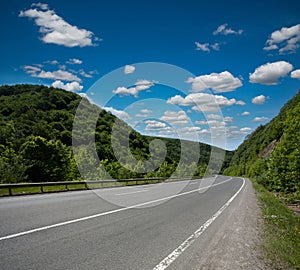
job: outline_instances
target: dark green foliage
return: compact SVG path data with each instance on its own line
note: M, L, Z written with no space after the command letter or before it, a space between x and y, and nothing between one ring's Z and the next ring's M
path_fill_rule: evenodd
M255 178L262 184L270 190L285 193L294 193L299 194L300 190L300 91L299 93L285 105L277 116L271 121L267 125L258 127L239 147L234 154L229 166L224 173L234 175L243 175Z
M79 171L84 173L86 179L94 179L107 178L104 167L111 177L118 179L123 178L148 177L168 177L175 173L176 176L192 174L199 176L204 175L209 160L211 149L210 145L200 144L198 149L193 142L184 142L188 150L185 156L181 154L182 142L176 139L172 139L143 136L131 128L124 122L119 120L113 115L90 103L87 99L83 99L77 94L54 88L37 85L0 86L0 183L19 182L61 181L81 179L76 162L79 163ZM153 146L152 142L158 139L162 140L166 146L166 153L160 145ZM73 131L75 113L80 129ZM181 158L184 164L176 172L176 169L180 163ZM90 115L96 115L96 122L92 122ZM82 109L81 114L77 113L79 103ZM155 156L150 153L151 145L152 145ZM188 160L198 160L197 164ZM226 159L227 164L230 152ZM72 145L77 145L73 150ZM95 141L95 149L92 148ZM131 165L126 164L129 160ZM81 146L88 146L87 149Z
M17 183L23 181L27 179L27 176L26 171L28 167L24 164L24 161L21 155L16 154L16 152L11 148L6 148L2 145L0 145L0 178L2 183Z
M72 138L71 133L75 111L81 99L78 95L69 92L37 85L18 85L14 86L0 86L0 182L5 183L30 181L28 182L61 181L80 178L71 152Z
M71 165L70 161L71 159L70 149L59 140L47 140L39 136L30 136L26 141L21 147L20 150L21 155L23 158L24 163L27 167L26 173L31 182L45 182L52 181L69 180Z

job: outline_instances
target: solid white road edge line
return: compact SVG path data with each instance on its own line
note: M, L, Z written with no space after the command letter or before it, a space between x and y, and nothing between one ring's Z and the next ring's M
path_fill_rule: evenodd
M130 192L122 193L113 194L117 196L132 194L143 192L145 192L149 190L147 189L143 190Z
M143 206L162 201L171 199L177 197L183 196L203 189L207 189L207 187L203 187L205 188L201 188L186 192L154 200L126 207L113 210L106 212L101 213L92 215L67 221L50 225L21 232L5 236L0 237L0 241L1 241L18 237L30 234L37 232L46 230L54 228L71 224L95 218L112 214L131 209ZM212 187L220 185L232 180L233 179L231 176L230 178L222 182L212 185L210 186Z
M156 266L152 269L155 270L162 270L166 269L169 265L177 259L179 255L180 255L198 238L199 238L202 233L212 224L214 220L216 220L218 216L222 214L223 211L227 208L240 192L243 188L245 184L245 180L243 177L243 183L239 190L208 220L197 230L190 236L172 252Z

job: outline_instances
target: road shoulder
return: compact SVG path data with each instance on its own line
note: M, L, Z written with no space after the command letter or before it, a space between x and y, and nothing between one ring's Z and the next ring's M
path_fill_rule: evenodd
M246 179L246 183L243 190L232 203L232 207L228 207L216 221L207 230L205 234L200 238L183 254L178 259L169 269L220 269L224 270L245 269L270 269L263 260L262 241L261 233L263 224L260 210L256 196L250 180Z

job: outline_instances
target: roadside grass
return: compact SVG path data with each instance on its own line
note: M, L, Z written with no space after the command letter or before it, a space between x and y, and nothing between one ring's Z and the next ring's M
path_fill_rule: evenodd
M264 246L268 259L273 267L273 269L300 269L300 217L295 215L280 199L276 197L253 179L253 185L257 192L259 200L261 204L262 211L265 227L263 234L266 240Z
M8 189L0 189L0 196L10 195L9 194L9 193Z
M66 187L66 185L65 184L59 185L43 186L43 193L40 186L32 187L23 187L11 188L11 191L13 195L37 194L53 192L71 191L78 190L86 190L86 183L82 181L82 184L76 184L72 185L72 182L68 182ZM160 182L157 180L146 180L144 181L132 181L125 183L127 182L119 182L117 181L112 183L108 182L102 182L89 184L87 185L88 189L95 189L113 187L132 186L137 185L152 184ZM9 192L8 188L2 188L4 189L0 189L0 197L3 196L9 196Z
M12 195L14 195L37 194L55 192L82 190L91 189L95 189L113 187L132 186L139 185L154 184L162 182L156 179L150 180L152 179L144 179L146 180L129 181L127 182L123 181L117 182L119 181L113 182L103 182L87 184L87 188L85 182L82 182L82 184L72 184L72 182L68 182L66 187L66 184L58 185L43 186L43 192L40 186L30 187L21 187L11 188ZM8 188L0 188L0 196L9 196L9 192ZM181 181L184 180L175 178L173 179L168 179L167 182ZM190 180L199 180L199 177L195 178Z

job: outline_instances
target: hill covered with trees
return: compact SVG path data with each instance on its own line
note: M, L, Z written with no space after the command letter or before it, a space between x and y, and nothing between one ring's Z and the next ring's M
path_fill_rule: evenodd
M159 138L166 144L166 157L157 169L147 173L147 168L140 168L152 157L149 148L151 142L158 138L143 136L110 113L92 104L87 100L76 94L59 89L37 85L17 85L13 86L0 86L0 183L63 181L82 180L76 163L83 164L88 171L85 176L91 179L106 178L99 166L103 165L108 174L117 179L144 177L167 177L174 173L180 162L181 154L181 142L176 139ZM86 107L86 112L93 111L99 115L94 131L88 128L72 137L73 122L79 103ZM200 150L200 157L198 162L179 168L186 174L196 171L195 175L200 176L204 174L210 157L211 146L200 143L198 150L191 146L189 156L198 155ZM126 167L116 157L112 148L111 137L113 126L118 121L118 132L119 144L118 152L124 152L124 158L129 150L133 157L138 161L135 168ZM93 158L86 152L86 148L80 146L80 140L85 144L91 139L95 140L96 150L98 158ZM128 140L129 133L129 149L120 142ZM231 153L227 152L225 164L229 162ZM74 141L78 140L75 149L71 148ZM88 117L79 119L84 124ZM158 152L162 150L157 146L153 151ZM188 145L193 142L184 142Z
M292 99L283 106L278 115L267 124L263 126L259 126L237 149L233 156L229 166L224 172L226 174L252 177L258 179L259 182L272 191L288 194L294 194L299 198L300 188L300 90Z

